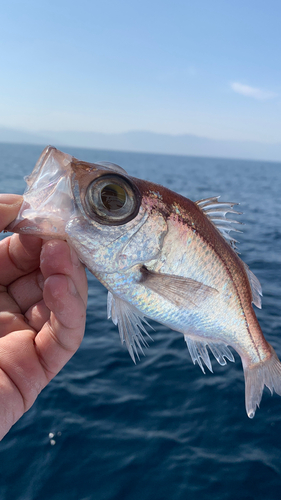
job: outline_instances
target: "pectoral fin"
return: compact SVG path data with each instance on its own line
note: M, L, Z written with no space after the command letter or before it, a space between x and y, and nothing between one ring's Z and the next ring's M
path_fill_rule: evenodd
M144 266L141 266L141 272L142 276L141 283L171 302L177 306L191 309L199 307L208 297L218 293L216 289L195 280L188 278L151 271Z

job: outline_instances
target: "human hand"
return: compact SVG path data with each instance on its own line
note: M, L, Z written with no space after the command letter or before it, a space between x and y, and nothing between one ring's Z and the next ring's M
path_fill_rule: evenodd
M41 391L69 360L78 348L84 335L87 295L87 281L85 271L76 254L65 241L57 240L43 241L39 238L31 236L14 234L0 242L0 440L4 436L15 422L30 408ZM22 202L22 197L17 195L0 195L0 232L15 219Z

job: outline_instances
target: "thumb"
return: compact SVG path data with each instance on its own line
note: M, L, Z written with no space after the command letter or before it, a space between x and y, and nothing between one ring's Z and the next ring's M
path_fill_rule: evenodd
M23 196L12 194L0 194L0 232L4 230L16 217L17 215L23 200Z

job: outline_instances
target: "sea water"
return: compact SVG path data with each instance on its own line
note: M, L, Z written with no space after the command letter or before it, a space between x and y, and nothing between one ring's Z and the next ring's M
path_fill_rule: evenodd
M152 343L135 367L126 349L120 342L117 329L106 317L106 290L89 272L89 301L85 337L79 350L63 370L42 392L34 405L13 428L0 444L0 500L7 500L218 500L279 500L281 496L281 398L265 390L260 409L252 421L247 417L244 406L244 381L240 358L235 354L236 362L222 367L212 358L214 373L203 374L198 366L192 363L182 335L153 322ZM129 174L162 184L194 200L221 194L221 201L239 202L244 233L239 235L241 256L260 280L263 290L263 309L256 312L265 335L281 358L281 223L281 164L266 162L131 153L72 148L59 148L85 161L107 160L121 165ZM0 144L0 175L2 192L22 193L25 187L23 177L31 172L44 146Z

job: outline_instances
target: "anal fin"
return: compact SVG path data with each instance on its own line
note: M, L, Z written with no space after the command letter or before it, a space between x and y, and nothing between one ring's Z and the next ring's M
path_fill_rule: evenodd
M217 361L221 365L226 365L226 358L230 361L234 362L235 360L233 355L228 346L222 343L209 342L200 340L195 340L187 335L184 335L185 340L191 356L192 360L194 364L197 362L204 374L205 372L202 360L208 368L212 373L212 366L207 347L208 346Z

